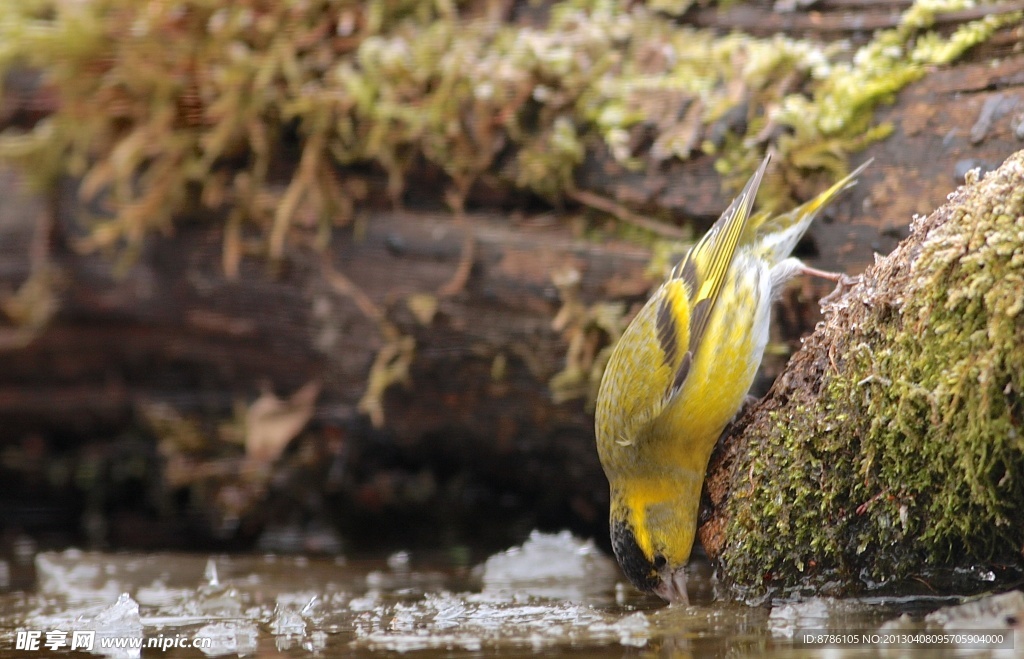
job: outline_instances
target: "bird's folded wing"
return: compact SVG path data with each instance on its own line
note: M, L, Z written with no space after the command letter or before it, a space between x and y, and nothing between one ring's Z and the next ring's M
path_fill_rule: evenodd
M712 227L673 270L672 277L681 280L687 287L689 296L690 324L688 351L692 358L698 354L711 314L719 297L755 199L770 157L767 156L741 192Z

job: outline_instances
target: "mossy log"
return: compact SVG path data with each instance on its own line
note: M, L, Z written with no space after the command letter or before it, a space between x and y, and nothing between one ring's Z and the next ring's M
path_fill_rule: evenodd
M824 306L825 318L766 396L733 425L714 456L706 487L711 505L699 533L707 552L719 560L722 575L744 596L757 596L788 588L828 587L839 592L857 591L912 577L932 583L956 568L979 577L975 587L993 588L992 577L1020 579L1024 546L1024 254L1024 150L978 181L974 175L931 215L914 219L910 236L851 285L836 292Z

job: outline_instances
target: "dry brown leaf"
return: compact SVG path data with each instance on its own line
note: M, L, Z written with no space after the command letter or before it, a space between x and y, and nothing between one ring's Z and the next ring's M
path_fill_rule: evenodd
M252 461L268 464L276 460L282 453L288 444L305 426L313 415L316 400L320 391L320 382L312 381L302 387L286 400L282 400L270 392L265 392L250 405L245 415L245 445L247 458Z

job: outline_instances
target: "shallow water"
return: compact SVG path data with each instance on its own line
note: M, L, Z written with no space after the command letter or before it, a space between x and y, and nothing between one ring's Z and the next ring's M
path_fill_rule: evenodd
M138 648L100 648L101 644L163 643L140 651L142 656L371 657L401 653L417 658L538 656L542 657L755 656L949 656L948 650L895 650L872 642L825 649L801 645L804 630L924 630L923 621L893 621L906 612L919 617L954 600L921 597L849 599L814 598L759 607L714 601L710 569L698 562L690 573L692 606L666 606L623 585L615 565L591 545L566 535L535 535L522 546L494 556L475 569L461 568L400 553L379 562L264 556L131 555L71 551L39 554L35 559L36 585L31 592L0 595L0 657L49 656L48 637L57 652L69 652L70 642L91 643L93 656L140 657ZM970 624L1013 626L1017 620L1000 614ZM40 650L30 650L30 633L38 632Z

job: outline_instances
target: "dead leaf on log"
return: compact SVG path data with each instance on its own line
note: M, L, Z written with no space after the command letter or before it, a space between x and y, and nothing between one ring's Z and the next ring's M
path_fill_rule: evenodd
M245 416L245 444L247 459L251 462L268 464L274 462L281 454L289 443L306 425L314 412L316 400L320 392L321 384L316 381L310 381L286 400L280 399L271 392L265 392L250 405Z

